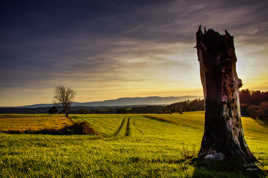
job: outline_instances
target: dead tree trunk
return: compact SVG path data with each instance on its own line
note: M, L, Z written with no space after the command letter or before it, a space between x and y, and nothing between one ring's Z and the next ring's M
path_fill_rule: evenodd
M226 30L224 36L211 29L202 31L201 26L200 27L196 34L196 44L198 59L200 63L200 72L204 95L205 103L205 126L204 133L199 154L199 159L217 159L221 160L223 159L228 160L230 159L241 160L242 166L249 165L257 160L256 159L247 146L244 136L240 115L239 89L242 85L241 80L237 77L236 66L237 59L236 57L233 38Z

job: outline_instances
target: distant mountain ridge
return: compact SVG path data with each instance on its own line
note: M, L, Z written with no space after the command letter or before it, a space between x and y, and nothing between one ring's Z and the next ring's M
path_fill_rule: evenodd
M174 96L166 97L154 96L150 96L148 97L128 97L115 99L109 100L100 101L90 102L74 102L72 103L72 107L89 107L108 106L124 106L143 105L167 105L173 103L187 100L191 100L196 99L201 97L197 96L177 96L179 97ZM15 107L17 108L37 108L50 107L54 105L52 104L33 104L35 105L17 106Z

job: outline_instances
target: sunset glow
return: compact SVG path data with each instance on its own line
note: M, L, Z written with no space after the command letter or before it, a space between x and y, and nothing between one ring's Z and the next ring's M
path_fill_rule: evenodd
M197 58L195 46L195 33L200 23L209 28L213 28L223 33L226 28L235 38L235 44L238 61L237 65L239 77L243 80L243 88L258 90L268 90L268 59L268 34L267 11L262 9L268 8L266 1L244 3L244 5L222 1L215 1L206 3L181 1L148 1L148 3L137 3L130 1L124 1L119 4L112 4L108 1L101 1L97 3L84 1L76 7L71 9L72 3L59 9L60 4L45 3L19 4L6 3L1 18L1 43L0 47L1 55L0 78L0 106L11 106L41 103L52 103L55 87L61 85L73 88L77 93L75 100L79 102L95 101L125 97L152 96L180 96L189 95L202 97L202 88L199 73L199 64Z

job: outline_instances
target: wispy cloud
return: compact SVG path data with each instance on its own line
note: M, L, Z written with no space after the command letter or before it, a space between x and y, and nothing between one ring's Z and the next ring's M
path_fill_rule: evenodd
M62 6L62 2L58 1L54 4L47 2L42 5L33 2L27 7L19 2L14 5L5 5L1 15L1 34L0 55L1 59L0 74L0 105L13 105L25 103L50 102L55 86L63 84L76 88L78 94L77 98L84 101L89 100L108 99L112 97L156 95L179 95L184 94L186 90L202 92L199 76L199 68L194 45L195 41L194 34L199 24L203 24L210 28L214 28L222 32L227 29L235 36L235 40L238 58L238 73L246 82L246 87L254 86L255 90L268 88L263 78L268 77L266 72L267 64L268 24L266 18L268 5L267 1L201 1L185 1L179 0L161 1L143 0L133 1L101 1L87 1L80 3L73 1ZM17 93L21 95L16 98L7 93ZM57 11L59 6L63 7ZM255 80L263 82L256 83Z

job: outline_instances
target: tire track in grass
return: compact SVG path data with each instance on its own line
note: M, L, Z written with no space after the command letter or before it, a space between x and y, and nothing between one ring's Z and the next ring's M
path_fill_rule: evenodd
M130 136L131 132L130 131L130 117L128 117L127 122L125 134L125 136Z
M126 136L131 132L127 131L129 126L129 118L127 118L125 117L120 124L120 125L116 131L112 135L105 137L104 137L106 141L115 140L122 138Z
M120 124L120 125L116 131L110 136L107 137L113 137L118 136L124 125L126 121L126 118L123 118Z
M107 141L116 140L127 137L131 135L130 122L130 118L128 117L129 118L124 118L116 132L109 137L106 137L105 140Z
M88 139L92 140L102 139L107 140L112 140L118 138L118 137L124 126L126 122L126 118L123 118L119 126L114 133L110 135L106 135L106 134L101 135L91 138Z
M102 135L91 138L88 139L92 140L103 139L108 141L109 140L113 140L118 139L129 136L131 135L130 122L130 118L128 117L124 117L126 118L123 118L119 126L113 134L109 135Z

